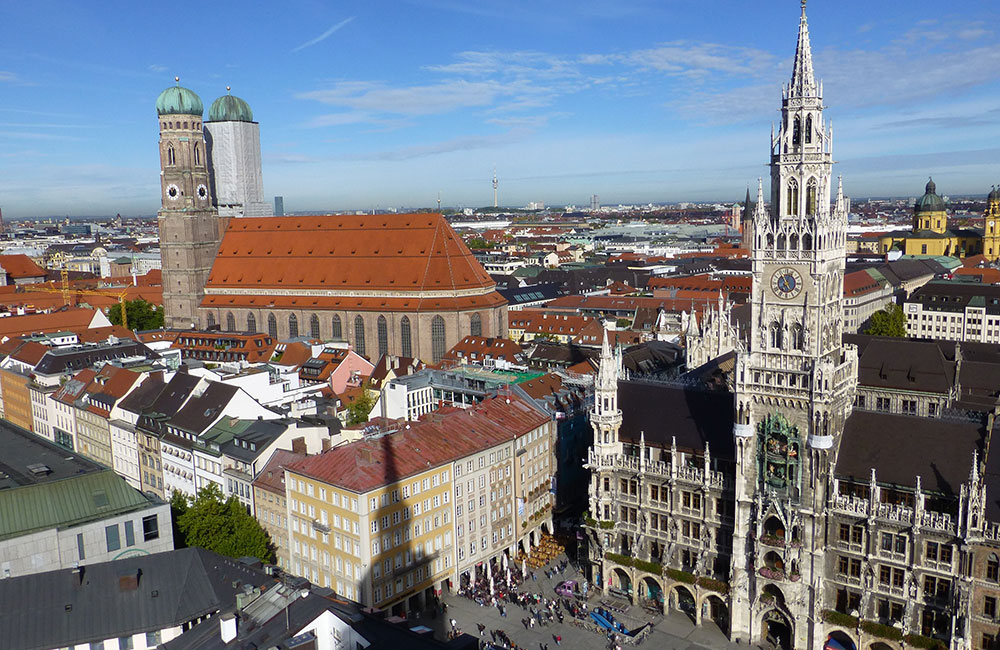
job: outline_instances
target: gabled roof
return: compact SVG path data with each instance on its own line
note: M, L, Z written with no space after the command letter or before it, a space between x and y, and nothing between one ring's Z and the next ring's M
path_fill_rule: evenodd
M284 466L305 459L305 455L295 453L291 451L279 449L275 451L271 458L253 481L253 486L284 496L285 492L284 475Z
M920 476L922 489L954 497L958 496L960 487L968 478L972 466L974 451L983 457L987 433L982 423L943 418L931 418L867 411L855 409L846 424L837 461L836 476L867 484L870 479L871 469L875 469L877 482L912 488L916 486L916 477Z
M414 424L409 428L375 439L363 439L290 464L287 469L361 494L441 465L479 450L488 448L528 433L550 421L550 417L529 402L512 394L508 397L494 397L466 410L459 410Z
M193 434L200 434L206 431L217 420L221 417L225 408L240 389L236 386L220 382L209 382L204 391L199 395L193 395L175 415L169 419L169 425L183 430Z
M30 650L69 646L175 627L234 605L236 592L245 584L259 586L272 582L273 578L230 559L200 548L185 549L131 557L115 561L85 565L79 575L67 569L0 580L0 647ZM123 575L135 580L122 581Z
M8 277L13 279L36 278L44 278L47 272L26 255L20 254L9 254L7 255L0 255L0 265L7 273Z
M60 331L75 331L88 329L94 321L98 310L81 308L72 308L43 314L32 314L0 318L0 338L39 333L48 333Z
M390 292L404 298L423 298L422 294L433 292L467 292L465 299L491 296L484 304L500 305L504 300L494 291L494 284L473 255L440 214L402 214L398 215L356 215L246 218L230 220L206 285L206 298L202 305L223 307L227 304L242 304L242 296L226 294L229 289L279 289L283 291L322 291L324 296L315 298L317 306L328 306L329 296L360 309L377 308L385 299L346 298L354 292ZM314 298L310 297L298 307L307 309Z
M643 437L647 445L669 448L676 438L677 448L702 454L707 443L713 456L732 460L734 456L733 419L733 394L722 391L703 391L656 382L620 381L618 385L618 406L624 416L618 439L637 445Z

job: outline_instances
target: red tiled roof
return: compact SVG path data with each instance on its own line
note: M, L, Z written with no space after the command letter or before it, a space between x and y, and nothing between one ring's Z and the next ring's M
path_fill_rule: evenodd
M492 290L495 284L469 250L440 214L404 214L400 215L359 215L247 218L230 220L206 286L209 291L202 306L267 306L272 299L261 297L262 302L252 303L243 296L213 295L210 291L240 288L295 290L321 290L332 294L363 291L391 291L411 294L412 298L396 298L404 302L395 306L396 310L431 309L462 309L502 304L503 299ZM335 298L297 297L289 300L273 299L277 305L290 308L393 309L383 298ZM423 292L478 290L484 295L445 299L423 298ZM422 304L421 299L440 305Z
M283 496L285 494L284 479L284 466L295 461L301 460L307 456L289 451L280 449L275 451L271 458L253 482L254 486Z
M521 346L509 339L501 338L474 336L469 335L465 337L444 354L444 359L456 359L460 358L476 360L481 360L486 358L499 359L504 359L512 363L519 363L518 355L524 354Z
M852 296L863 295L878 290L881 286L877 280L865 270L860 270L845 274L844 279L844 296Z
M44 278L47 272L27 256L22 254L11 254L9 255L0 255L0 265L7 273L8 277L15 279L39 277Z
M550 421L549 417L515 395L488 399L474 407L421 421L404 430L375 439L360 440L290 464L287 469L359 493L363 493L419 473L530 432Z
M508 311L508 323L510 328L523 330L527 333L562 335L574 336L585 328L593 320L588 317L562 313L549 313L544 311L530 310Z
M78 331L88 329L96 314L96 309L74 308L62 311L40 314L33 314L0 318L0 338L42 333L49 333L61 331Z
M94 370L88 368L80 371L73 376L73 381L69 381L62 385L53 395L53 399L61 403L72 405L76 400L84 394L88 386L97 374Z

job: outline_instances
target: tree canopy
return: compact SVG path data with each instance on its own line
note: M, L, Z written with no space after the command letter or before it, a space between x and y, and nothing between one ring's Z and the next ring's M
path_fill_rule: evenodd
M873 314L869 322L869 326L864 332L869 335L880 336L906 337L906 320L902 308L896 304L891 304L884 309Z
M200 547L233 558L252 556L269 563L275 560L274 548L269 536L256 519L248 513L245 506L234 497L224 500L220 488L214 483L210 483L199 491L197 497L193 499L175 491L171 499L171 506L175 527L175 545L179 548L187 546Z
M346 407L347 413L347 426L352 426L363 423L368 421L370 412L374 406L375 400L368 382L365 382L360 395Z
M125 301L125 306L128 324L128 328L132 330L145 330L158 329L164 327L164 312L162 306L157 307L143 299L138 299ZM109 310L108 317L113 325L122 325L121 310L121 303L113 305Z

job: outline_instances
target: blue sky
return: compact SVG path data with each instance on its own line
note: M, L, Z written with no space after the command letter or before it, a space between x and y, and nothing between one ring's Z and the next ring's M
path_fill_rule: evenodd
M334 210L433 205L440 191L443 205L491 205L493 166L498 169L502 205L587 203L597 192L603 203L738 199L766 168L768 135L780 104L780 84L790 76L799 12L797 0L529 0L411 0L240 2L56 2L0 3L0 204L6 216L156 213L159 199L155 97L178 76L208 104L227 87L248 101L260 123L266 196L284 194L286 210ZM835 154L848 194L918 196L930 173L943 194L985 194L1000 178L1000 11L995 2L811 0L809 17L816 73L825 83L826 116L833 121Z

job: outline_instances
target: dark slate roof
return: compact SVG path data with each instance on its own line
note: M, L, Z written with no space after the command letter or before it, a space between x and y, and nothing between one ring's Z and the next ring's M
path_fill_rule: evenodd
M660 382L620 381L618 393L619 407L624 417L619 436L621 441L638 444L643 433L646 444L668 448L675 437L679 448L702 453L707 442L710 446L710 454L730 460L734 457L733 418L733 395L727 392L698 390Z
M210 382L202 394L192 396L183 407L169 421L170 425L191 433L198 434L205 432L218 418L235 394L239 391L238 387L218 382Z
M542 341L530 343L533 347L528 354L528 366L551 365L571 366L588 359L597 359L600 354L600 350L566 344L543 342Z
M877 269L893 286L898 287L901 283L923 277L946 273L949 271L937 262L929 259L900 259L881 265Z
M870 479L871 468L876 469L876 482L910 488L914 488L919 474L923 490L957 497L960 485L967 480L972 466L974 452L983 453L987 432L983 423L947 418L931 418L858 410L854 410L845 427L836 468L836 476L867 484Z
M637 345L631 346L623 351L623 364L632 376L660 377L676 375L682 369L684 356L682 347L673 343L662 341L650 341Z
M163 645L164 650L222 650L228 648L243 650L254 648L273 650L287 650L298 647L297 642L306 640L293 636L326 611L334 609L333 602L311 593L305 597L293 600L284 608L269 607L264 616L251 617L249 612L255 605L248 605L238 616L238 635L227 644L221 638L219 617L212 617L203 621L187 632ZM281 585L275 584L269 588L282 590Z
M916 302L921 304L925 310L948 312L962 312L968 307L977 307L984 308L987 314L1000 314L1000 286L977 284L972 284L961 282L931 282L914 291L908 302Z
M498 289L498 293L506 299L510 305L516 305L544 300L552 300L568 293L563 289L561 284L549 283L524 286L517 286L506 288Z
M75 575L73 568L0 580L0 647L23 650L64 647L178 626L199 617L234 605L236 592L241 584L263 585L273 578L230 559L200 548L188 548L180 550L139 556L108 562L84 565L82 575ZM130 589L124 576L137 577L137 585Z
M855 335L843 337L845 342L858 345L859 360L858 381L860 386L946 394L954 385L955 363L948 359L937 342L888 337L876 337Z
M198 377L177 371L157 397L155 401L146 409L148 415L160 415L171 416L177 412L199 381Z
M103 466L68 451L64 448L31 433L5 420L0 419L0 480L0 490L41 484L104 470Z
M161 376L157 374L149 377L139 386L129 393L119 404L119 408L135 414L140 414L154 403L163 389L166 385Z
M132 340L121 340L113 344L100 343L96 345L74 346L63 348L56 348L49 351L44 355L35 368L35 373L48 375L77 370L88 367L98 362L137 356L158 359L160 356L138 341Z
M984 475L987 491L986 515L987 521L994 522L1000 522L1000 449L994 444L988 448L984 471Z

